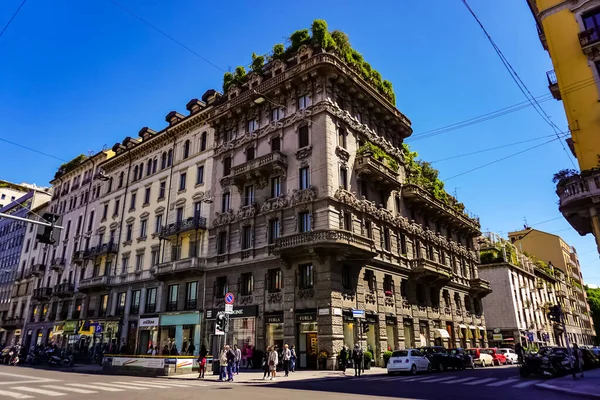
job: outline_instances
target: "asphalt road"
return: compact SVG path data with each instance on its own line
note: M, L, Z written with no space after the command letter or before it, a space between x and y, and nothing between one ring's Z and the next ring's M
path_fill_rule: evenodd
M178 380L159 378L145 378L125 376L93 375L55 370L0 366L0 400L19 399L47 399L55 397L84 395L87 400L99 400L108 397L112 399L147 400L149 396L154 399L176 399L189 400L191 396L208 396L212 399L221 400L241 399L248 400L305 400L311 396L319 395L319 399L338 400L349 400L362 399L366 396L391 397L405 399L507 399L522 399L567 400L571 397L538 390L534 385L540 380L520 379L515 367L501 367L420 375L416 377L404 376L389 376L385 374L366 375L360 378L346 377L315 379L307 381L287 381L283 378L262 384L223 383L214 381Z

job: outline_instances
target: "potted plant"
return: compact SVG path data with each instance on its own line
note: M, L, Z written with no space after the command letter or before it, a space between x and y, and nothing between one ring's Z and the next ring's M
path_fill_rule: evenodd
M328 357L328 353L325 351L320 351L319 355L318 356L319 369L325 370Z
M383 355L384 365L384 367L387 367L388 362L392 355L392 351L391 350L387 350Z
M372 360L373 360L373 356L371 352L369 351L364 351L363 354L364 369L366 370L370 369Z

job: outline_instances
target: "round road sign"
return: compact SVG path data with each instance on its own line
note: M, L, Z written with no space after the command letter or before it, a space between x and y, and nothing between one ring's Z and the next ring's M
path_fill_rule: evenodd
M234 302L234 295L231 293L227 293L225 296L225 303L228 304L233 304Z

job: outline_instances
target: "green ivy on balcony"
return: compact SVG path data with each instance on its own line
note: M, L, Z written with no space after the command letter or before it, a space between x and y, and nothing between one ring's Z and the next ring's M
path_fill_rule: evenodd
M370 142L366 142L357 150L357 155L371 155L377 160L383 163L388 167L394 171L397 172L399 168L399 165L397 161L382 149L378 146Z

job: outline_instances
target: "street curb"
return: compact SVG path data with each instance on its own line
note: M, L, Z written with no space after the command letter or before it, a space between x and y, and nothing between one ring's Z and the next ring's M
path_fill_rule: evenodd
M552 391L563 394L573 395L590 398L600 399L600 393L594 393L586 392L575 390L563 388L548 384L544 383L534 385L541 390Z
M232 382L221 382L226 383L258 385L271 385L282 382L291 382L312 381L316 380L323 381L328 381L345 380L351 378L348 376L332 376L330 377L320 377L303 379L293 380L287 380L283 378L283 377L274 381L266 380L249 381L239 380L235 380ZM182 381L207 382L220 382L217 380L207 379L201 380L203 379L192 378L176 377L160 376L156 378L162 379Z

